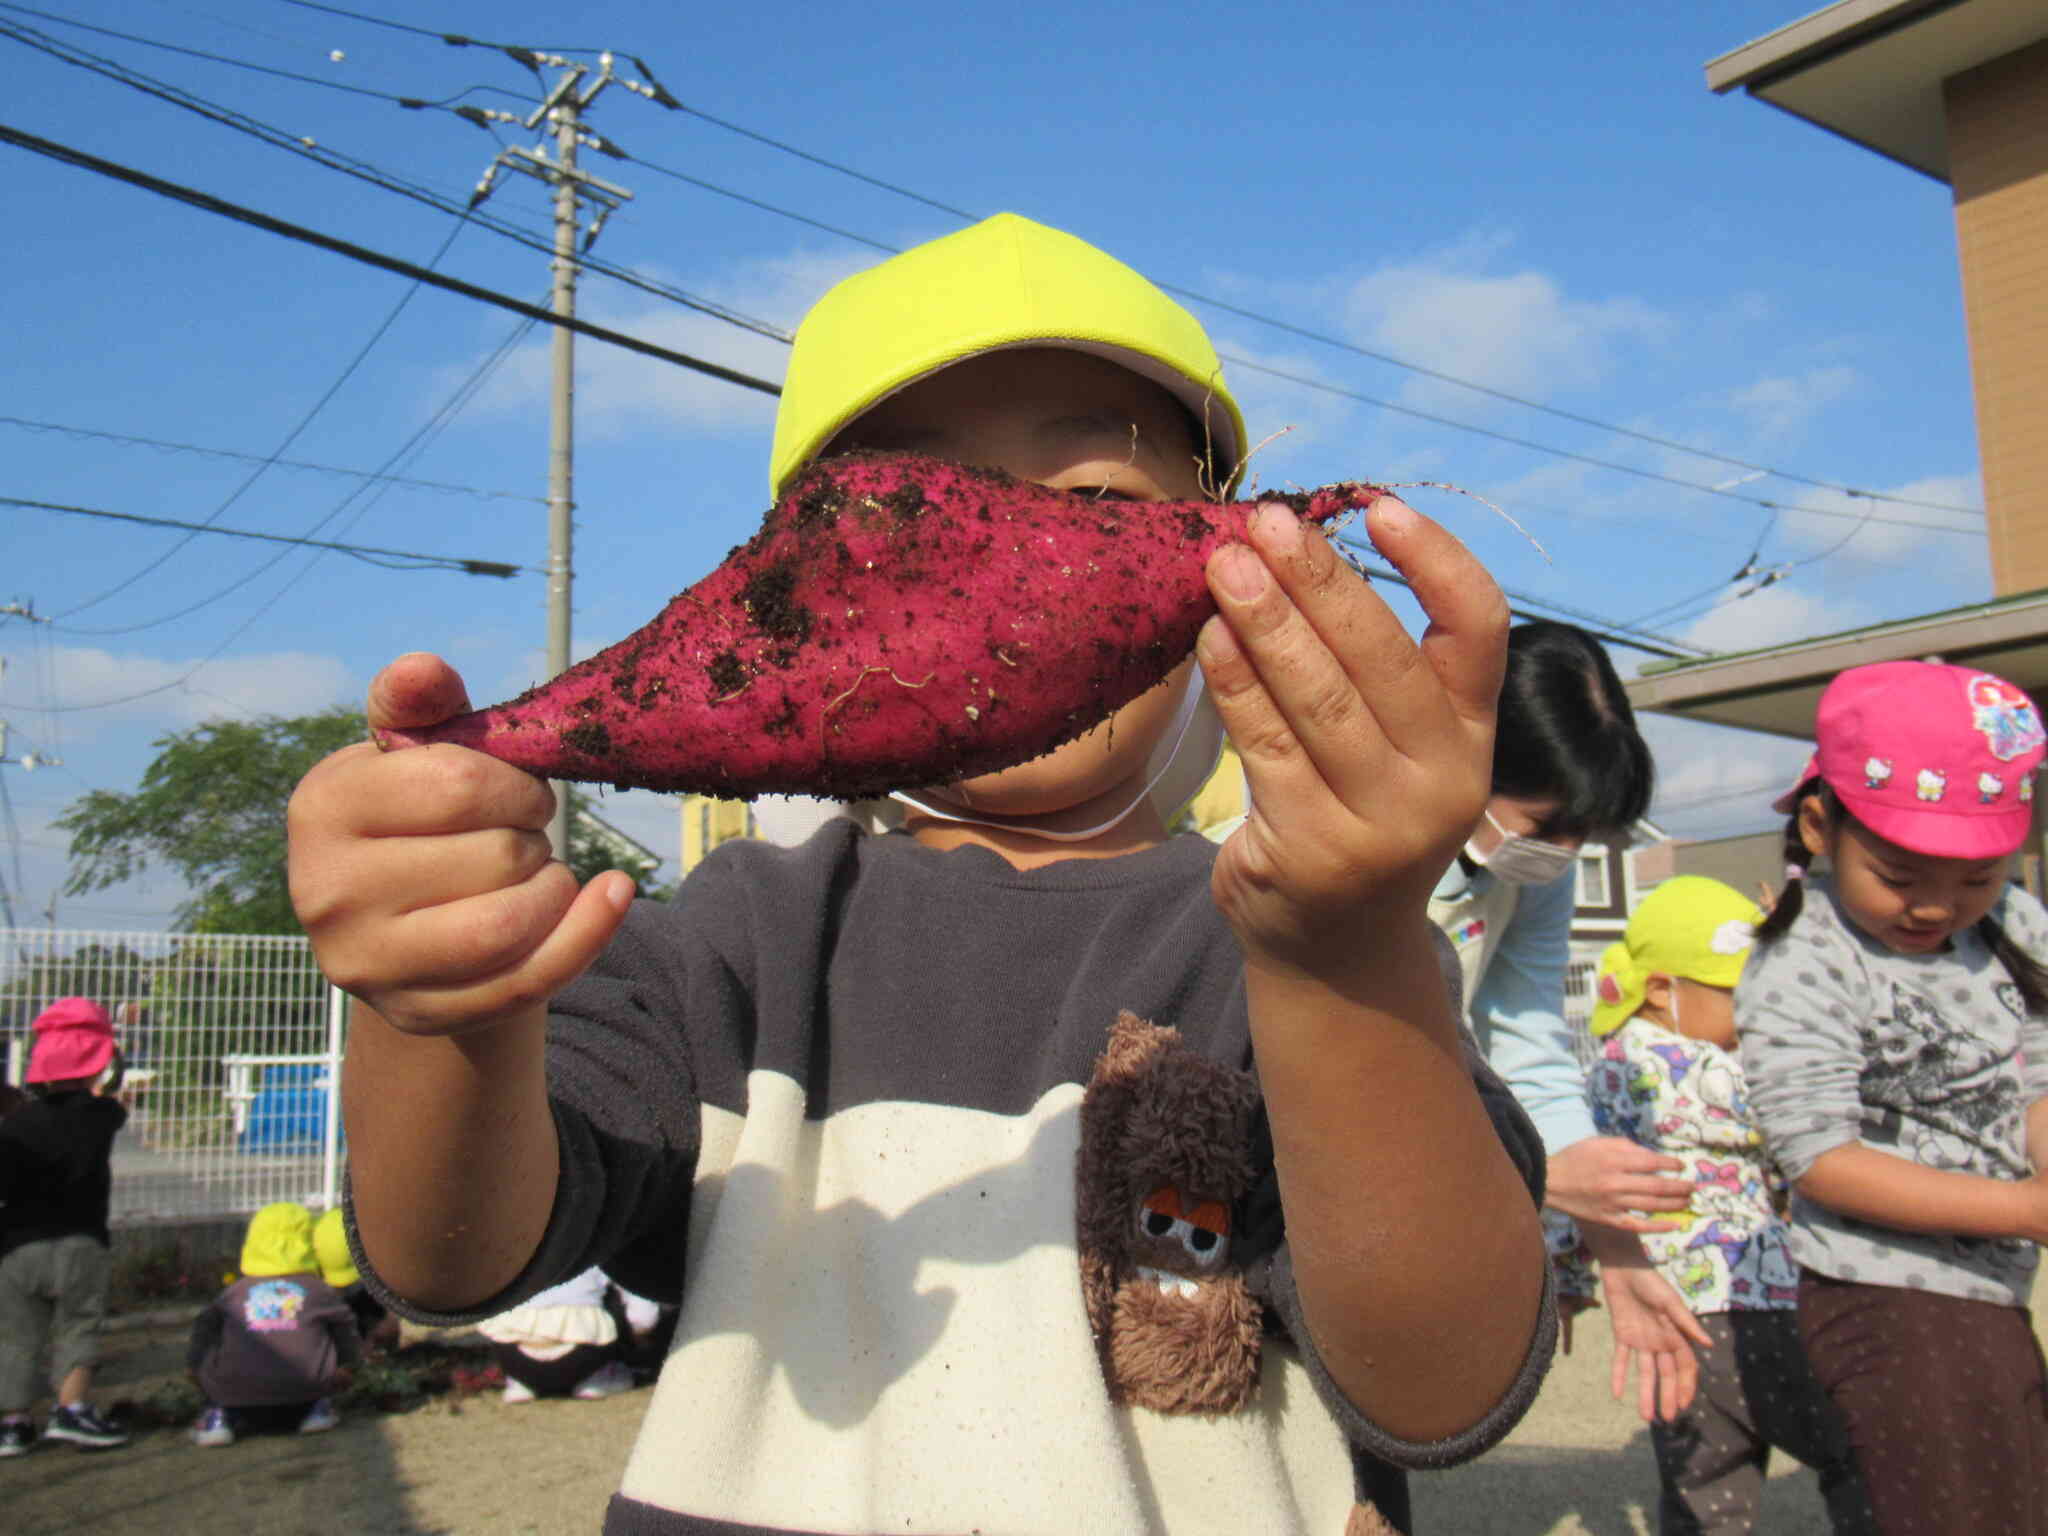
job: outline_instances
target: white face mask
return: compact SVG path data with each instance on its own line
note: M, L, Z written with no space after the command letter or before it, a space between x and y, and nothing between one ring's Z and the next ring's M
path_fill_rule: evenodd
M1544 885L1556 880L1572 867L1577 851L1541 839L1507 831L1488 809L1484 814L1486 820L1500 836L1499 844L1483 854L1468 840L1463 852L1472 863L1486 869L1503 883L1515 885Z

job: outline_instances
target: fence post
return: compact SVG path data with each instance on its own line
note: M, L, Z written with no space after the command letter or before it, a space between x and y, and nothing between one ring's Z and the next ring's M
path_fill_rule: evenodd
M348 1003L347 994L330 983L328 987L327 1060L327 1102L324 1120L322 1188L324 1208L333 1209L339 1202L339 1184L341 1116L340 1088L344 1041L344 1027Z

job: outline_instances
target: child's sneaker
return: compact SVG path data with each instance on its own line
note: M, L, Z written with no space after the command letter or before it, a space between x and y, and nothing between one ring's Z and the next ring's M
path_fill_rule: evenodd
M24 1418L0 1423L0 1458L17 1456L27 1453L33 1446L36 1436L32 1423Z
M44 1438L74 1443L84 1449L108 1449L128 1443L129 1435L100 1418L88 1404L60 1405L53 1409L43 1431Z
M530 1403L536 1400L536 1395L532 1388L517 1379L508 1377L502 1390L502 1402L508 1405L518 1405Z
M225 1408L209 1404L191 1429L190 1437L195 1445L204 1448L224 1447L234 1443L236 1437Z
M330 1399L322 1398L314 1403L301 1420L297 1432L302 1435L324 1432L339 1427L341 1420Z
M621 1362L613 1361L600 1368L582 1381L574 1390L573 1397L583 1400L597 1400L631 1390L634 1384L630 1370Z

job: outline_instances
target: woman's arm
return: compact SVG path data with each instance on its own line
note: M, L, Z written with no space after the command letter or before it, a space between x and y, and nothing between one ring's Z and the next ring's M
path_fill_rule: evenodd
M1581 1067L1563 1014L1564 986L1569 954L1569 929L1575 898L1575 874L1569 871L1554 882L1521 888L1506 927L1468 1004L1487 1059L1534 1122L1551 1155L1595 1134Z

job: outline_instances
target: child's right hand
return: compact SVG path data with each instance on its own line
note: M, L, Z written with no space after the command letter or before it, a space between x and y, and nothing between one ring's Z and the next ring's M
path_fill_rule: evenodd
M467 748L439 745L386 752L368 741L329 755L303 778L288 807L290 891L324 974L400 1030L416 1034L456 1034L530 1015L586 967L615 931L633 895L629 877L614 872L598 877L580 892L566 864L553 860L545 832L555 800L546 782ZM366 712L372 729L424 727L470 708L460 675L436 656L412 652L383 669L371 686Z

